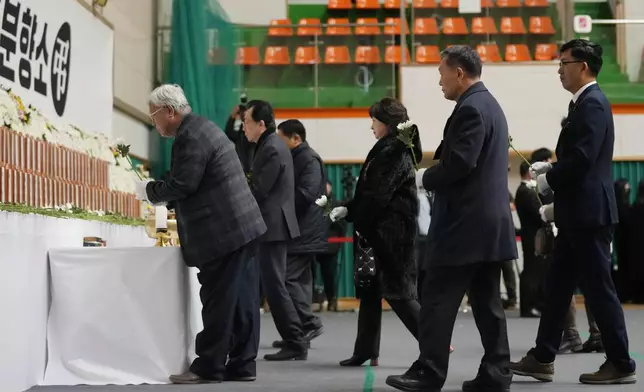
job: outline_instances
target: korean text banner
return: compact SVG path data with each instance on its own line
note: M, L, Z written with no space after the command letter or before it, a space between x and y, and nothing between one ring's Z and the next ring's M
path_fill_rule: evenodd
M32 105L38 109L56 125L71 124L89 132L100 132L110 136L112 124L113 86L113 31L75 0L0 0L0 84L21 97L25 105Z

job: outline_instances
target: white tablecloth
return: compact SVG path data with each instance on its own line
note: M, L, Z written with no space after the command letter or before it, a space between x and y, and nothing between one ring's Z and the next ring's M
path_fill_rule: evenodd
M102 248L56 249L49 252L51 275L51 292L52 298L48 326L48 345L49 357L43 385L159 384L168 382L168 375L185 371L190 357L194 357L193 348L194 336L201 328L199 313L200 309L196 271L185 267L178 248Z

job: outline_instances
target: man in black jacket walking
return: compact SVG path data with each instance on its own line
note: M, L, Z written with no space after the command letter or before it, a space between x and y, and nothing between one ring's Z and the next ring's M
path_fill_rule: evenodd
M306 133L304 125L299 120L288 120L278 125L278 134L290 149L293 159L295 194L295 211L300 231L300 236L290 241L288 248L286 279L286 286L302 324L307 344L322 333L323 327L319 318L312 313L311 308L313 283L311 267L316 255L325 251L327 246L326 233L326 224L322 208L315 204L316 200L325 193L325 183L322 159L306 142ZM285 346L284 341L275 341L272 347L281 348Z

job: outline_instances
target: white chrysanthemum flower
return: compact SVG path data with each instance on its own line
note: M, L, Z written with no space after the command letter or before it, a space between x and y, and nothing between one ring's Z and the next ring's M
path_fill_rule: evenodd
M397 129L400 130L404 130L408 128L409 128L414 125L412 121L411 120L407 120L409 121L403 122L398 124Z
M327 195L323 195L315 201L316 202L314 203L320 207L324 207L327 205L328 201L328 200L326 196Z

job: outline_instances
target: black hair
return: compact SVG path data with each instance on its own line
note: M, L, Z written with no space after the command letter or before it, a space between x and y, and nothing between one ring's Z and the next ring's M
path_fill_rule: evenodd
M468 77L473 78L479 78L482 73L482 62L477 51L469 46L465 45L455 45L445 49L441 53L441 59L444 59L447 65L452 68L461 68Z
M530 166L527 162L523 162L520 164L519 173L521 177L525 177L529 172Z
M549 149L544 147L538 149L533 152L531 156L531 160L533 163L536 162L544 162L550 159L552 159L553 155L552 151Z
M406 107L399 101L393 98L385 97L371 106L369 110L370 117L378 120L388 126L389 132L391 134L396 131L399 124L410 120L409 118ZM414 146L414 154L419 163L422 158L422 148L418 129L416 125L413 125L414 136L412 142Z
M273 108L269 102L261 100L250 100L247 105L247 110L253 109L251 113L251 118L256 122L264 121L264 123L267 129L275 129L275 120Z
M291 138L295 135L299 136L302 142L306 142L306 131L304 126L299 120L295 119L289 119L279 124L277 128L283 133L286 137Z
M603 62L602 56L603 54L603 50L601 46L594 42L582 39L574 39L563 44L560 49L560 53L570 50L570 54L574 59L585 62L588 66L590 74L594 77L598 75L602 68Z

